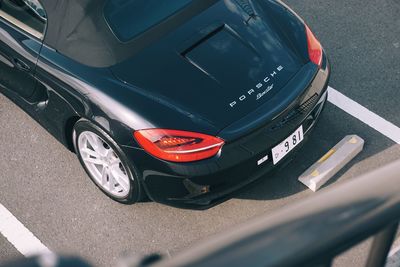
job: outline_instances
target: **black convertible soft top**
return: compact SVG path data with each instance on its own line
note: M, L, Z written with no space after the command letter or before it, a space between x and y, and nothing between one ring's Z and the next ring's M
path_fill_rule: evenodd
M130 57L142 49L158 39L195 15L219 0L193 0L191 4L184 9L140 35L125 43L118 40L108 25L104 15L104 6L109 1L114 1L116 5L122 0L41 0L47 13L48 22L44 42L47 45L55 49L62 54L71 58L83 64L95 67L107 67L113 65ZM159 0L162 1L172 1L170 0ZM134 0L124 0L127 1L136 1Z

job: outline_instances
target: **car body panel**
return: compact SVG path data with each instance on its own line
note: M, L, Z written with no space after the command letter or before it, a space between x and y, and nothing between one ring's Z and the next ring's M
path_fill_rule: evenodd
M5 19L0 19L0 87L6 88L16 94L25 99L29 99L34 94L35 86L35 79L33 76L37 60L39 56L41 45L42 42L28 35L13 27Z

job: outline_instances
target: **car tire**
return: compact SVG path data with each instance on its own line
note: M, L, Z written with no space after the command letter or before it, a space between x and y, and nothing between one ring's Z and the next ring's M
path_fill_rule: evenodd
M81 119L74 124L73 135L73 142L76 153L81 164L91 179L96 185L101 190L110 198L118 202L125 204L132 204L142 200L142 187L138 177L138 173L133 165L130 164L125 155L116 142L102 129L86 119Z

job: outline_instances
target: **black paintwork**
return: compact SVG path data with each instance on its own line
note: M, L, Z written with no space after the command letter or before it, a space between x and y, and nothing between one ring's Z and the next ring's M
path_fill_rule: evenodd
M249 1L227 0L218 1L205 10L165 33L135 54L111 66L97 67L85 65L62 54L52 47L15 28L0 18L0 90L32 116L63 144L72 149L72 126L80 118L89 119L110 134L121 147L139 174L146 191L153 200L171 204L182 203L207 205L229 192L253 180L274 167L270 160L258 168L256 160L270 152L272 147L285 138L301 124L307 129L311 129L322 108L324 101L321 97L326 89L329 76L329 68L326 56L320 69L308 60L306 36L303 22L290 10L278 1L257 0ZM220 154L212 158L192 163L171 163L154 158L141 149L132 136L134 131L148 128L167 128L199 132L222 137L226 142ZM245 95L254 87L256 93L261 93L272 82L273 89L257 101L255 95ZM273 72L279 72L266 83L262 81ZM305 111L298 112L303 105L308 105ZM255 87L260 81L263 85L259 90ZM243 95L247 96L244 102L240 100ZM235 106L229 105L236 100Z

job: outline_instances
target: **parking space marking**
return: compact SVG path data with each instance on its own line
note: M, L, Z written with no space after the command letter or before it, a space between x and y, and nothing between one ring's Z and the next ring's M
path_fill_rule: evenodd
M400 128L369 110L363 106L331 87L328 87L328 101L336 106L369 126L384 135L398 144L400 144Z
M0 205L0 233L23 255L27 257L40 254L50 254L51 252L46 246L42 244L40 240L33 235L12 213L1 204Z
M400 250L400 245L398 245L392 248L391 249L388 255L389 258L395 256L395 254L397 254ZM394 242L394 243L398 243L400 241L397 241L400 239L396 239L398 240Z
M331 87L328 87L328 101L336 106L359 120L384 135L398 144L400 144L400 128L388 121L379 116L338 91ZM400 259L400 245L398 245L393 247L390 251L388 255L388 263L386 267L398 266ZM400 242L400 238L395 241L396 245Z

